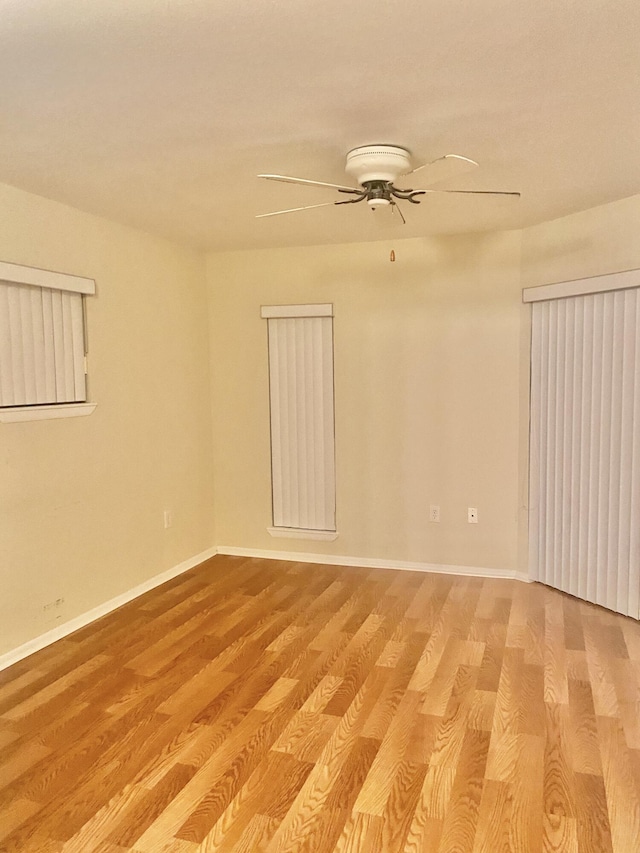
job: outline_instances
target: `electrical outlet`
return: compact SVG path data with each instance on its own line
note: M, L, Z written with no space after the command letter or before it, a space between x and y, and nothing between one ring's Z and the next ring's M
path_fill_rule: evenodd
M173 516L171 510L164 510L163 516L164 522L164 528L167 529L172 527L173 521Z
M468 523L478 523L478 509L474 507L468 507Z
M430 522L434 522L439 523L440 521L440 507L437 505L430 505L429 512L429 518Z

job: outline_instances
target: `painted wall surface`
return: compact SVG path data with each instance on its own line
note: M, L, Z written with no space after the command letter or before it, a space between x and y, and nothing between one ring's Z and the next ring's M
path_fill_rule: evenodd
M93 415L81 418L0 425L0 653L12 649L213 545L211 429L208 337L204 259L196 253L9 187L0 187L0 260L96 278L98 295L87 300L90 398L98 404ZM163 528L163 509L173 510L173 527ZM65 600L59 608L43 609L58 598Z
M640 268L640 194L529 228L523 230L522 282L523 288Z
M520 233L506 233L209 255L208 260L213 371L217 543L221 545L515 570L518 562L518 527L526 496L519 468L523 426L521 422L521 352ZM338 540L332 543L270 538L266 529L271 523L268 384L266 321L260 319L260 304L334 302ZM428 522L430 503L441 507L441 523ZM467 524L468 506L478 507L480 524ZM393 247L397 262L388 261Z

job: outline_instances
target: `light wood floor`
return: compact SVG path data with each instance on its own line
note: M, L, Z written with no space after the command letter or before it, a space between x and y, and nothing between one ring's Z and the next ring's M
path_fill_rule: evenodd
M640 624L541 586L518 582L217 557L0 674L0 850L36 853L205 853L210 850L243 853L552 853L637 853L640 849Z

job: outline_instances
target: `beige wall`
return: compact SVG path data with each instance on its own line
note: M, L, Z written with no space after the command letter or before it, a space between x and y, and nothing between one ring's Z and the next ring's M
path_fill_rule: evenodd
M521 442L520 395L521 356L520 233L507 233L209 255L208 261L213 369L217 544L512 570L517 568L519 507L525 502L518 463ZM270 523L269 429L266 324L260 317L260 304L329 301L335 305L335 358L338 539L332 543L271 538L265 530ZM429 504L441 505L441 524L428 522ZM467 524L467 506L479 507L480 524ZM396 263L389 263L390 248L395 248Z
M532 227L523 230L523 287L534 286L640 268L640 195L631 197Z
M0 260L93 277L97 283L97 296L88 299L89 364L90 397L99 405L92 416L74 419L0 425L0 654L100 604L213 545L211 433L207 309L203 259L194 252L8 187L0 187ZM174 510L173 528L163 530L163 509ZM61 608L44 611L45 604L64 597Z

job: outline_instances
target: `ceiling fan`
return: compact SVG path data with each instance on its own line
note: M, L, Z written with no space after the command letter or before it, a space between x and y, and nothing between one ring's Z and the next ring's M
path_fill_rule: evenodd
M355 148L347 153L345 171L360 186L354 187L281 175L263 174L257 176L264 179L315 187L331 188L354 197L343 200L322 203L258 214L255 218L263 218L333 205L353 204L365 201L373 210L385 206L390 207L393 213L396 209L405 225L406 220L398 204L399 200L419 204L422 199L417 197L433 193L444 194L448 193L519 197L519 192L471 190L448 190L400 188L395 185L400 177L406 177L426 169L426 176L432 173L430 183L438 180L438 167L444 165L455 165L459 173L479 166L476 161L460 155L446 154L428 163L412 168L410 151L402 147L391 145L368 145Z

